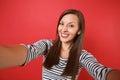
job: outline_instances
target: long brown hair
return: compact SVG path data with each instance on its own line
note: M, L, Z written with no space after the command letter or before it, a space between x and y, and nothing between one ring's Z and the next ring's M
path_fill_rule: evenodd
M72 79L75 79L76 75L77 75L79 70L78 71L79 67L79 58L81 54L83 40L85 28L85 23L83 14L78 10L72 9L67 9L69 10L65 10L61 15L58 21L57 27L57 29L61 20L65 15L70 14L76 15L78 17L79 21L78 20L79 24L78 22L80 33L81 31L80 35L76 35L76 36L73 43L72 47L70 51L68 61L66 66L62 74L62 76L72 76ZM50 49L48 53L46 54L46 58L44 63L44 67L48 69L52 69L50 68L54 65L57 65L59 62L60 53L61 47L61 43L60 38L58 34L58 29L57 30L57 38L53 44L53 45Z

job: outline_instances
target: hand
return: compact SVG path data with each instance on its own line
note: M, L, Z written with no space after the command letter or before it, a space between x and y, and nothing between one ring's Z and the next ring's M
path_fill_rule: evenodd
M120 70L113 70L109 72L107 76L106 80L120 80Z

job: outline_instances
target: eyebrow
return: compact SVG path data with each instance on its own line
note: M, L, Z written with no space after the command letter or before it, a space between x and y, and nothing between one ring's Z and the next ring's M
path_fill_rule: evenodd
M68 22L68 24L75 23L77 22ZM59 22L63 22L65 21L61 21Z
M75 22L69 22L69 24L73 23L77 23Z

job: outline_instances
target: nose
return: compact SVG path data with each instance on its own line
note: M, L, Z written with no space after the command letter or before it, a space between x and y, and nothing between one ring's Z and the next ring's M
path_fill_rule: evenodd
M63 32L67 32L68 30L68 28L65 24L62 29Z

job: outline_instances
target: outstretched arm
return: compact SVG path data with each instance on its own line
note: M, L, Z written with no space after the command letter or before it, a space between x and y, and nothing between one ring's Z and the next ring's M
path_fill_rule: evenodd
M50 40L40 40L32 44L24 45L20 45L6 46L0 46L0 69L3 68L5 68L15 66L24 65L37 58L41 55L45 53L46 53L47 49L48 51L52 45L52 41Z
M120 80L120 71L118 70L117 70L110 68L106 67L98 62L95 57L91 54L84 50L83 50L81 55L80 60L81 63L80 63L85 69L86 67L86 69L91 76L96 80Z
M27 48L23 45L18 45L6 46L2 46L1 44L0 49L0 69L6 68L9 67L22 65L25 61L27 54Z

